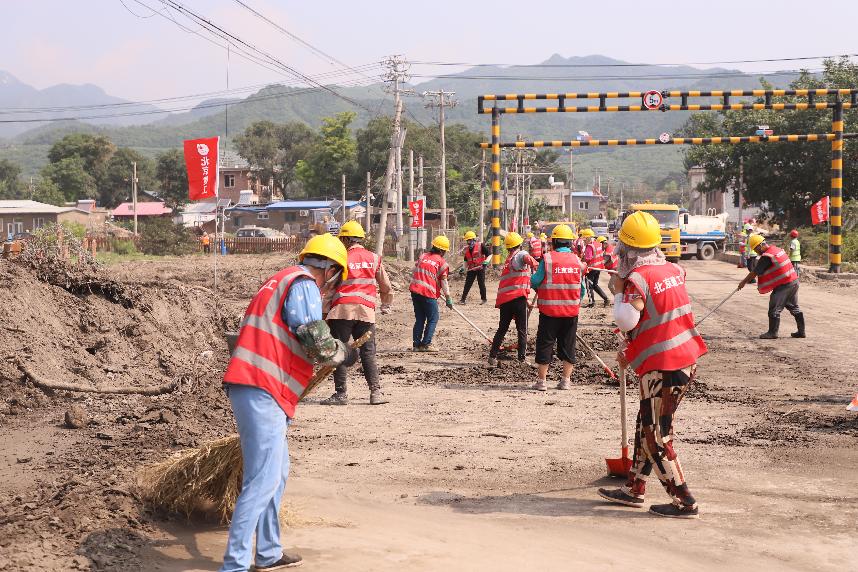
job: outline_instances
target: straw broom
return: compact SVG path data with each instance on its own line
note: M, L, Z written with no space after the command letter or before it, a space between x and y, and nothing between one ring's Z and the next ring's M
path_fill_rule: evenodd
M206 444L195 450L182 451L167 461L145 468L142 475L143 496L151 506L172 513L182 513L188 516L195 511L212 504L222 523L228 523L241 490L243 471L241 447L238 435L232 435ZM325 366L316 371L300 398L305 398L334 371L335 367ZM371 331L349 344L351 348L358 349L371 338Z

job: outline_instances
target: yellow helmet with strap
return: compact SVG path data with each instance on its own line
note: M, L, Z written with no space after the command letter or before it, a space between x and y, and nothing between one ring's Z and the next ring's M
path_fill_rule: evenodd
M619 234L620 241L629 246L636 248L652 248L659 245L662 241L660 225L655 217L651 214L645 211L636 211L627 217L622 224Z
M343 224L339 231L338 237L347 237L360 238L362 239L366 237L364 229L358 221L354 220L349 220Z
M564 224L561 224L554 227L551 234L551 239L575 240L573 230L569 226Z
M325 233L314 237L309 240L299 255L299 262L303 263L306 255L314 255L327 258L342 267L342 279L345 280L348 274L348 256L346 248L341 241L329 233Z
M449 239L444 235L437 235L432 241L432 246L446 252L450 247Z
M506 236L504 241L504 245L507 250L517 247L522 244L523 238L518 233L514 232L509 232Z

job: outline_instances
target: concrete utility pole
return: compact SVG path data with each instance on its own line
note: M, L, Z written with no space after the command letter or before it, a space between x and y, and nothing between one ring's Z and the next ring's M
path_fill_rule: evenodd
M458 102L451 97L455 95L455 92L449 92L442 90L432 91L423 92L423 96L431 98L433 100L426 104L427 107L438 107L439 111L440 143L440 154L441 158L440 171L440 193L441 211L442 231L447 230L448 221L447 217L446 194L446 166L445 143L445 107L452 107L456 106Z
M342 225L346 222L347 218L346 209L346 175L342 174L341 198L342 202L341 209L342 207Z
M397 260L401 260L402 256L402 246L401 241L404 234L403 207L403 187L402 164L402 149L406 135L407 129L401 129L400 135L396 149L396 203L395 220L397 241L396 248Z
M415 181L414 164L414 154L413 149L409 149L408 155L409 167L409 188L408 199L409 203L414 200L414 185ZM414 249L416 240L412 240L415 236L412 228L409 225L408 234L408 256L407 260L410 262L414 262Z
M740 156L739 161L739 180L737 185L738 201L738 219L739 231L741 231L744 225L743 218L743 188L744 184L743 163L743 158L744 157Z
M366 222L365 229L366 233L372 233L372 216L371 209L372 211L371 198L371 174L368 170L366 173Z
M424 186L424 165L422 153L418 158L418 190L417 194L425 199ZM421 249L425 247L425 228L418 229L417 236L417 248ZM424 203L424 223L425 221L425 209L426 203Z
M137 186L138 182L137 171L137 163L132 161L132 199L133 221L133 232L136 237L138 234L137 199Z
M401 97L402 91L400 85L407 77L408 64L403 56L397 55L388 58L383 64L389 69L385 76L385 80L391 84L390 88L394 95L395 106L394 111L393 129L391 135L387 168L385 175L378 233L377 237L376 252L379 256L383 256L383 250L386 231L388 208L388 202L394 177L397 173L397 153L398 147L401 143L401 125L402 101ZM401 213L401 203L399 209Z
M486 152L483 148L481 163L480 162L481 170L480 197L479 238L482 242L485 238L485 203L486 181L486 173L485 169L486 159Z

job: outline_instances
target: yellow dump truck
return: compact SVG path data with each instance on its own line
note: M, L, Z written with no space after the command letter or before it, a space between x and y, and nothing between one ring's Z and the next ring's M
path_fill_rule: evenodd
M646 200L646 202L637 204L631 204L626 214L630 214L637 211L646 211L655 217L658 221L661 228L662 240L660 247L670 262L678 262L682 254L682 249L680 239L680 235L679 206L671 204L652 203Z

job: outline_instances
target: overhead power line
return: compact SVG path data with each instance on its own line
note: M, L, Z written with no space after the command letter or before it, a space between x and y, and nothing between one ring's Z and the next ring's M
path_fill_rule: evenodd
M411 74L415 77L431 79L466 80L498 80L521 81L559 81L572 82L576 81L635 80L651 80L660 79L664 80L679 79L712 79L742 77L762 77L797 74L801 70L780 70L756 73L752 72L737 72L661 75L654 74L632 75L627 76L613 75L563 76L533 75L529 76L519 75L489 75L447 74L438 75L426 74ZM806 70L815 73L822 71L822 69Z
M773 58L738 60L671 63L625 63L576 64L572 63L564 64L544 64L488 63L454 62L428 61L411 61L415 65L446 66L489 67L513 67L536 68L582 68L625 67L658 67L704 65L722 65L752 63L784 62L828 59L846 57L857 57L858 54L841 54L817 56L809 56L785 58Z

